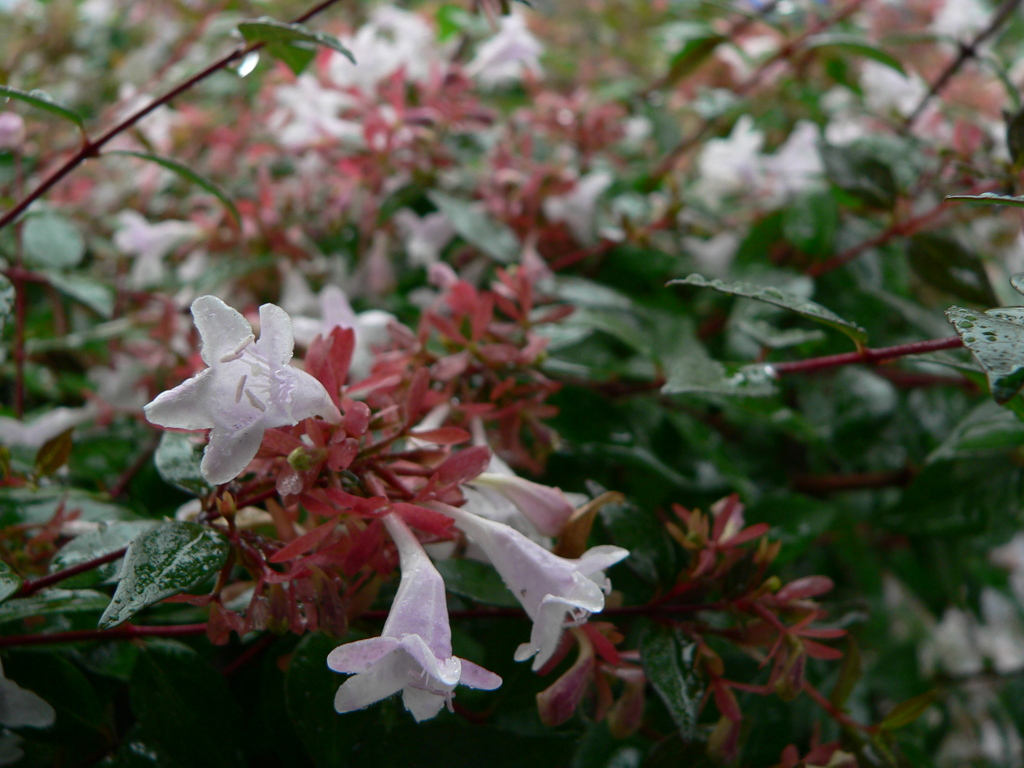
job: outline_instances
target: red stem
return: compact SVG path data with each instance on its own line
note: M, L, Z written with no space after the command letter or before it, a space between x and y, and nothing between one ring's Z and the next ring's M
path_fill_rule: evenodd
M123 557L128 547L124 547L99 557L68 568L30 581L25 581L12 597L17 598L29 596L49 586Z
M26 646L128 639L144 637L175 637L201 635L207 632L207 623L199 624L134 626L129 624L108 630L77 630L61 632L18 635L0 637L0 647Z
M99 155L99 150L116 136L128 129L152 112L220 70L246 55L263 47L263 43L255 43L237 47L199 72L126 117L95 139L89 139L87 135L78 151L52 172L31 192L0 218L0 229L11 223L34 202L86 160ZM295 19L290 23L301 23L320 13L339 0L324 0Z
M954 336L874 349L866 348L860 351L795 361L769 364L777 375L808 372L857 363L875 363L894 358L962 347L963 344L959 336Z

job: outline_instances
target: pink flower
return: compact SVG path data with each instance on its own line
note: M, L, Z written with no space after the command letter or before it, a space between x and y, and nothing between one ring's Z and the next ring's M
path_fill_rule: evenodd
M451 636L443 580L418 541L402 520L395 513L384 517L384 523L398 548L401 565L401 581L380 637L357 641L340 646L328 655L327 664L333 671L353 674L338 690L334 706L339 713L358 710L400 691L403 695L403 703L417 721L434 718L445 705L451 712L454 687L459 684L478 689L493 690L502 684L499 676L471 662L452 655Z

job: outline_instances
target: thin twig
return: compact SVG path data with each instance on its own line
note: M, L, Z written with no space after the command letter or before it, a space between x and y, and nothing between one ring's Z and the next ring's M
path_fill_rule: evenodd
M135 124L152 112L193 87L213 74L225 68L235 61L263 47L263 43L258 42L246 45L238 45L234 49L145 106L133 112L95 139L86 137L80 149L43 180L37 187L0 218L0 229L11 223L34 202L86 160L98 156L100 149L115 137ZM300 24L318 14L340 0L324 0L291 22Z
M977 48L999 30L1007 22L1022 0L1006 0L995 13L990 23L969 42L960 44L957 57L952 60L933 82L912 112L907 116L903 124L904 130L910 129L923 113L928 103L939 94L966 63L977 56Z
M49 633L38 633L0 637L0 647L24 647L28 646L130 639L145 637L175 637L201 635L207 632L207 623L172 625L150 625L146 626L126 625L107 630L77 630Z
M962 347L963 343L959 336L940 338L875 349L867 348L854 352L780 363L770 363L772 370L778 375L810 372L857 363L876 363L900 357Z
M17 598L29 596L49 586L123 557L128 547L124 547L114 551L63 570L29 581L25 581L12 597Z

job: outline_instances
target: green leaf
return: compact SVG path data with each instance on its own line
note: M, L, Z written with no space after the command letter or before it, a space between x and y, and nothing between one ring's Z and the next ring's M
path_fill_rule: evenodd
M208 179L175 160L157 155L143 152L126 150L112 150L103 153L103 156L117 155L130 156L153 162L169 170L213 195L226 207L237 223L241 223L241 216L235 204L221 188Z
M100 618L99 629L108 629L130 618L140 610L165 598L194 587L221 568L226 560L230 546L221 533L198 524L182 522L168 522L137 537L128 546L115 592L110 604Z
M630 550L630 557L624 561L625 566L631 569L643 580L652 585L670 584L678 572L675 551L666 531L654 513L627 502L604 504L598 512L601 522L616 545ZM600 491L604 490L595 488L590 491Z
M6 600L16 593L22 584L22 579L6 562L0 561L0 603Z
M519 603L504 583L493 566L478 561L465 559L449 559L435 563L437 570L441 573L447 590L482 604L506 607L519 607Z
M855 147L838 147L823 145L820 150L827 177L835 185L868 206L888 210L894 207L898 194L898 189L895 177L889 165Z
M893 730L903 727L912 723L934 703L939 699L939 692L933 690L902 702L894 707L878 726L884 730Z
M114 290L106 285L90 278L76 274L62 274L57 272L49 271L46 275L48 282L55 288L62 293L92 309L105 319L109 319L113 316L114 302Z
M976 254L968 250L955 240L933 233L920 233L910 238L908 245L908 259L916 274L928 283L967 301L988 305L994 304L997 300L988 279L984 264Z
M954 195L946 196L946 200L971 202L979 204L994 205L1001 205L1015 207L1024 207L1024 196L1016 196L1004 195L991 192L987 192L979 195Z
M311 633L302 638L291 657L285 679L286 703L290 719L316 768L332 768L351 765L350 759L360 727L368 724L370 712L359 712L340 715L335 711L333 704L336 691L345 678L330 671L326 665L326 657L339 643L321 634Z
M0 623L16 621L37 616L102 611L109 602L109 596L92 590L75 590L51 589L23 598L10 599L0 605Z
M830 695L830 700L833 705L841 709L845 707L846 702L862 675L862 665L860 649L858 644L852 635L847 635L847 646L837 682Z
M10 525L18 523L41 524L48 522L61 507L67 512L77 512L80 520L92 522L105 522L136 519L137 515L129 510L109 503L96 496L77 489L66 489L47 487L35 489L27 487L0 487L0 525Z
M940 445L927 458L928 463L950 459L969 457L978 457L1004 452L1024 445L1024 424L1010 411L989 400L978 405L954 427Z
M81 116L72 110L58 103L43 90L35 90L28 92L5 85L0 85L0 96L20 101L47 112L73 122L85 136L84 124Z
M668 85L686 77L700 66L715 50L718 46L729 38L712 31L704 25L698 25L703 29L695 36L690 38L671 60L669 71L663 80L664 84Z
M833 193L826 191L816 191L797 196L784 211L783 232L787 240L805 254L822 257L831 254L835 249L835 241L839 223L839 209Z
M141 521L115 522L102 526L99 530L79 535L62 547L53 558L49 567L50 573L58 572L95 559L125 547L137 536L157 526L157 521ZM118 573L121 561L114 561L97 567L90 571L76 575L62 582L65 587L72 588L89 587L113 577Z
M812 36L805 41L804 47L811 50L830 49L836 49L872 60L889 68L905 76L906 73L901 64L894 56L858 36L840 33L826 33Z
M203 447L195 443L189 434L168 431L163 433L154 457L154 461L158 472L166 482L194 495L202 496L212 491L211 487L203 478L200 469Z
M14 286L7 277L0 275L0 335L2 335L7 319L12 313L15 301L15 293Z
M243 765L239 742L240 719L235 702L222 675L192 649L181 643L162 640L146 642L136 660L129 688L131 706L138 725L137 738L142 744L151 743L167 754L178 765L193 768L228 768Z
M35 458L34 474L38 477L46 477L54 473L66 464L73 448L73 441L72 436L75 428L73 427L46 441L39 449Z
M710 288L722 293L753 299L792 311L803 317L826 325L842 332L849 337L860 347L867 339L866 331L855 324L840 317L830 310L816 303L771 286L762 286L747 282L727 282L719 279L709 280L698 274L692 274L685 278L668 281L668 285L690 285Z
M985 371L993 398L997 403L1006 404L1024 385L1024 320L1009 308L995 309L984 312L977 312L954 306L949 308L945 314L966 346Z
M75 224L65 217L51 213L28 216L24 221L22 237L26 260L33 265L49 269L64 269L77 266L85 256L86 248L84 239Z
M514 232L508 226L492 217L468 201L462 200L437 191L428 192L428 198L449 219L457 233L470 244L499 263L512 263L519 255L522 248Z
M281 22L268 17L262 17L258 19L242 21L237 27L248 43L264 43L271 54L285 62L298 76L315 55L314 46L323 46L339 52L355 64L355 59L349 50L336 38L327 34L311 30L301 24Z
M645 674L668 709L684 741L692 741L696 734L697 725L704 688L703 680L695 668L697 644L687 638L679 628L652 625L646 628L640 639L640 652Z
M1007 120L1006 131L1006 141L1011 161L1016 167L1024 158L1024 110L1019 110L1014 114L1010 115ZM1017 88L1013 88L1015 93Z

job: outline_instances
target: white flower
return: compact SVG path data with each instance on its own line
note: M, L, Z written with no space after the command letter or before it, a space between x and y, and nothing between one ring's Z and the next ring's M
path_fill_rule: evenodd
M820 132L817 126L809 121L803 120L798 122L794 129L784 143L771 155L764 158L764 165L770 194L777 196L785 196L800 193L820 182L824 167L818 149L820 138Z
M540 669L556 651L563 629L584 623L590 615L604 610L604 594L610 590L610 583L602 571L630 555L626 549L608 545L593 547L576 560L559 557L509 526L439 502L425 504L454 518L456 525L482 549L533 622L530 641L519 646L514 657L519 662L536 655L532 666L534 670Z
M866 61L861 65L860 84L864 92L865 102L870 111L884 114L894 110L903 116L909 115L917 106L927 92L927 86L917 74L903 75L884 65L870 61Z
M553 222L565 222L576 239L582 244L592 244L595 240L594 225L597 200L612 183L613 177L608 171L594 171L580 178L573 189L566 194L549 196L543 201L543 210L546 217Z
M329 654L327 664L331 670L355 675L341 685L335 699L335 708L340 713L355 711L402 690L404 704L418 722L436 716L444 705L451 711L452 692L457 684L485 690L493 690L502 684L499 676L471 662L452 655L451 637L443 579L410 530L394 513L384 517L384 523L398 548L401 565L401 580L381 636L342 645Z
M290 148L305 148L330 139L335 139L355 144L362 143L363 131L359 122L340 118L339 114L353 103L351 96L334 89L325 87L313 76L306 74L299 77L294 84L278 86L274 93L280 108L270 117L270 127L282 146Z
M150 422L166 427L189 430L212 429L201 465L203 477L212 484L226 483L240 474L255 456L267 428L296 424L303 419L319 415L333 421L340 421L340 415L322 384L310 375L289 365L293 351L292 324L287 313L275 304L265 304L260 307L261 337L255 342L251 326L243 316L216 297L203 295L193 302L191 310L202 340L201 357L209 367L172 390L163 393L144 408Z
M931 30L938 35L946 35L958 39L966 39L983 29L989 22L991 14L990 9L978 0L945 0L940 11L932 21Z
M479 47L475 56L467 66L467 73L487 86L504 85L522 80L527 71L538 77L541 73L541 69L538 61L543 49L542 45L529 31L524 17L516 13L501 17L499 33Z
M355 58L355 64L340 54L335 54L330 61L329 74L332 81L341 88L356 87L366 93L371 93L381 81L403 67L408 80L421 81L427 78L433 65L439 61L432 28L423 18L416 14L389 6L383 6L374 10L368 23L361 27L354 36L341 40Z
M406 251L410 265L428 267L439 260L441 252L456 234L454 227L446 215L439 211L427 214L421 217L409 209L401 209L395 214L394 219L403 237Z
M43 414L26 423L11 417L0 416L0 443L10 447L21 446L28 448L38 448L51 439L66 431L94 418L99 410L94 402L78 408L58 407Z
M764 178L764 170L760 153L764 142L764 134L756 129L751 115L744 115L738 120L727 138L712 139L706 142L697 164L699 175L697 186L698 194L706 198L710 207L718 207L725 197L751 189L761 188Z
M172 220L152 224L136 211L125 210L119 214L120 228L113 238L114 244L123 254L134 257L129 280L134 288L144 289L160 282L167 276L162 260L184 241L196 238L201 234L201 229L191 222Z

